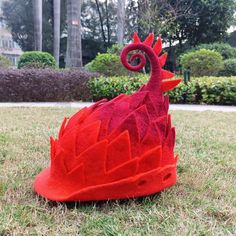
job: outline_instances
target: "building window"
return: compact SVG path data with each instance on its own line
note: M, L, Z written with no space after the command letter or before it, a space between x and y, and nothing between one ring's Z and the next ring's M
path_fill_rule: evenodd
M13 40L7 39L0 39L0 48L9 49L20 49L19 45L15 42Z
M5 39L2 39L2 48L6 48L6 43Z

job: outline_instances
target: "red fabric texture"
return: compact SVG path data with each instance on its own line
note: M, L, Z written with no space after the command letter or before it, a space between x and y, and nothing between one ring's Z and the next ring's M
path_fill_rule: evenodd
M134 42L126 46L121 53L121 61L126 68L133 71L139 70L146 64L146 57L140 52L145 53L150 62L152 70L149 82L132 95L126 95L122 94L110 101L102 100L89 107L84 108L68 119L64 119L57 139L51 138L51 165L36 176L34 184L35 191L40 195L48 199L56 201L84 201L118 199L122 199L143 196L158 192L176 183L176 168L177 156L174 155L175 131L171 124L171 117L168 113L169 99L162 93L176 87L181 80L168 80L174 74L162 69L168 55L164 54L159 57L162 47L161 38L152 46L155 36L151 33L143 43L135 32ZM140 63L134 66L130 63L136 58L140 58ZM128 60L128 55L133 49L137 51Z

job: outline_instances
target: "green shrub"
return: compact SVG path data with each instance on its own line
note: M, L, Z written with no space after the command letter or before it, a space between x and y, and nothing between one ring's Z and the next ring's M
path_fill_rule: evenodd
M0 56L0 68L7 68L11 66L12 66L12 65L9 59L1 55Z
M222 76L236 76L236 59L227 59L229 60L225 60L224 63L224 69L218 73Z
M19 69L23 68L32 69L37 69L42 68L40 69L51 68L56 68L56 62L53 56L50 54L46 52L34 51L30 51L32 52L26 52L21 55L18 62L18 67Z
M201 49L205 48L203 49L213 50L219 53L220 53L224 60L232 58L236 58L236 48L233 47L226 43L214 43L212 44L202 44L198 45L195 49L197 50Z
M120 76L127 75L129 72L123 66L120 61L120 57L118 55L107 53L101 54L99 53L94 60L87 64L85 67L88 71L93 72L97 72L103 75L108 76Z
M182 83L171 91L167 92L170 98L170 103L179 103L202 104L208 104L231 105L236 105L236 77L199 77L197 78L192 78L191 81L186 84ZM143 84L147 82L148 76L139 75L131 78L126 76L116 77L102 77L94 79L89 80L88 86L95 101L105 98L111 99L117 96L122 93L130 94L136 91Z
M123 48L123 45L117 44L113 44L112 47L108 48L107 53L114 54L119 56Z
M84 67L86 69L84 70L91 71L92 71L92 67L91 69L92 65L92 62L87 63Z
M102 77L94 79L89 80L89 82L88 86L90 89L93 96L93 99L97 101L103 98L111 99L122 93L130 94L134 92L143 84L147 81L148 77L144 75L144 76L137 75L136 77L121 76L119 77Z
M186 103L191 104L195 104L200 102L199 99L199 94L197 91L197 85L195 81L191 81L186 84L182 82L175 88L167 93L169 96L171 104L172 103L177 103L184 104Z
M207 49L200 49L200 50L183 54L180 59L182 65L184 69L186 69L190 68L192 77L193 76L214 76L218 75L219 71L223 69L224 66L222 57L218 52L209 50Z
M168 93L172 102L177 103L184 103L207 104L230 105L236 105L236 77L197 77L199 78L194 78L188 83L186 85L183 83L179 86ZM189 89L191 88L192 98L184 91L187 89L189 93ZM178 96L179 93L183 95L178 97Z

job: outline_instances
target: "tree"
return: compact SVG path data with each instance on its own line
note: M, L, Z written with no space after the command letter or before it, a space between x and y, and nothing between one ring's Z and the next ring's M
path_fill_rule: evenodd
M124 30L125 14L125 2L127 1L123 0L118 0L117 3L117 38L118 44L121 44L122 46L124 39Z
M176 20L181 14L186 13L184 5L178 4L174 5L170 3L170 0L161 0L157 1L153 0L129 0L126 13L127 17L127 23L126 21L128 31L137 31L141 38L145 38L148 33L152 32L165 38L171 34L173 30L176 26L175 25ZM176 0L177 3L184 1L182 0Z
M187 38L191 45L196 45L200 43L209 43L217 41L224 41L227 36L227 30L232 23L234 19L234 13L236 9L236 4L235 0L208 0L200 1L194 0L192 11L196 17L190 20L184 19L185 23L184 22Z
M236 31L233 31L229 36L228 42L232 47L236 47Z
M128 39L132 38L131 37L132 32L136 32L141 33L139 32L138 19L138 4L136 0L127 0L127 5L125 11L125 25L126 25L124 33L124 37Z
M161 0L157 1L153 0L129 0L127 8L127 23L126 21L128 31L126 31L126 35L130 35L130 31L137 31L142 40L151 32L158 36L161 36L164 42L168 43L169 47L165 50L168 51L168 59L166 65L167 68L172 71L175 69L176 59L175 55L175 51L173 47L173 43L177 40L176 33L179 28L178 19L184 16L192 17L191 12L192 4L193 0ZM181 37L180 40L184 40ZM148 70L148 67L145 68Z
M67 29L68 34L67 39L66 63L66 67L82 67L82 55L81 34L81 0L67 0Z
M125 16L125 25L124 38L126 41L130 40L132 33L137 30L142 40L149 32L153 32L157 35L161 35L164 41L174 50L172 44L178 42L178 46L174 46L182 51L182 47L186 47L187 43L193 46L199 43L210 43L214 41L223 41L227 35L226 31L232 20L235 9L235 0L139 0L127 0ZM104 51L117 40L117 12L116 5L114 0L105 0L101 1L91 0L87 0L82 3L81 23L83 30L82 38L83 40L83 55L87 54L86 61L90 60L99 51ZM34 34L33 21L28 19L33 19L33 0L8 0L3 5L4 18L7 24L11 29L14 41L18 43L24 51L34 50ZM43 51L53 53L53 0L43 0ZM66 50L67 23L66 25L66 1L61 1L61 36L62 34L60 51L64 54Z
M23 51L29 51L34 50L34 26L33 21L28 19L33 19L33 1L20 0L18 1L11 0L9 1L3 2L2 11L3 9L3 16L7 25L11 30L12 36L13 36L13 40L17 42L19 44Z
M113 1L107 1L107 12L106 10L105 3L101 1L98 2L101 13L101 19L104 25L105 39L102 36L101 25L95 0L87 0L83 1L81 15L81 22L83 29L82 39L84 39L85 43L94 41L96 45L99 44L99 50L101 49L105 51L108 46L108 33L109 33L110 45L117 41L116 31L117 29L116 10L116 6ZM34 40L33 21L28 20L33 18L33 0L9 0L3 3L3 8L4 18L13 35L13 39L19 44L24 51L34 50ZM43 51L53 53L53 0L43 0ZM61 35L64 39L67 35L66 12L66 1L61 1ZM67 41L61 38L61 45L60 49L61 53L65 52L66 42ZM107 29L107 20L108 18L109 32Z
M104 25L101 12L99 2L98 4L98 0L95 0L98 13L99 17L99 19L101 27L101 32L104 43L105 45L106 43L106 38L105 34Z
M144 36L151 31L157 34L161 34L165 41L168 41L171 46L174 41L179 41L180 46L182 46L183 42L187 40L191 45L195 45L199 43L208 43L216 41L223 41L226 36L228 27L232 24L233 18L233 14L235 11L235 0L179 0L158 0L160 1L152 0L129 0L127 11L129 11L127 14L128 18L129 30L136 29L139 33L139 35Z
M35 0L33 3L33 7L34 25L34 49L37 51L42 51L42 17L42 0Z
M13 40L19 44L23 51L30 51L34 50L34 24L33 20L28 20L33 18L33 2L35 1L29 0L9 0L5 2L4 1L2 11L3 9L4 19L7 25L11 29L12 37L13 35ZM52 0L43 0L43 27L42 25L43 30L42 35L43 41L42 46L42 50L53 54L53 27L52 22L53 24L53 7ZM65 29L65 1L62 1L61 27L61 31Z
M9 0L3 3L3 7L4 19L11 31L14 41L19 44L23 51L30 51L34 50L34 30L33 21L28 19L33 19L33 0ZM81 18L83 29L83 37L82 41L83 61L85 62L89 62L96 56L98 52L105 52L106 50L101 35L100 26L95 1L83 1L82 18ZM43 0L43 51L53 54L53 0ZM60 33L61 37L60 42L60 54L65 56L66 52L67 31L66 16L66 1L61 1L61 22ZM116 22L113 18L109 18L110 29L111 33L111 42L114 42L116 38L115 32ZM113 15L115 15L114 4L108 4L108 10ZM102 8L102 18L105 23L104 6ZM59 65L64 66L62 59Z
M115 14L116 16L115 6L113 2L114 1L110 1L106 0L104 2L100 2L97 0L95 0L98 18L100 25L100 30L103 42L106 49L111 46L113 40L112 39L112 34L115 34L116 30L116 21Z
M61 1L59 0L53 0L53 27L54 31L53 50L54 53L53 54L55 59L57 63L58 66L59 64L60 46L60 13Z

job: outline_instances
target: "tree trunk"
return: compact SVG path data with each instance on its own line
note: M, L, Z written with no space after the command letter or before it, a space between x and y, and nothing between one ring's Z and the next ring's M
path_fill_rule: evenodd
M60 46L60 16L61 10L60 12L61 6L61 0L53 0L53 26L54 34L53 45L53 49L54 57L58 66L59 66L59 62Z
M34 0L33 3L34 27L34 47L36 51L42 51L42 0Z
M104 46L107 47L106 38L104 28L103 21L99 5L98 0L95 0L98 13L100 22L101 29L103 41L104 42Z
M106 18L107 32L107 46L110 47L110 28L109 19L108 4L108 0L105 0L105 6L106 14Z
M82 55L81 34L81 0L67 0L67 18L68 32L67 43L66 62L66 66L67 68L78 67L82 67Z
M124 31L125 15L125 0L118 0L117 5L117 36L118 44L119 44L123 45L124 41Z

